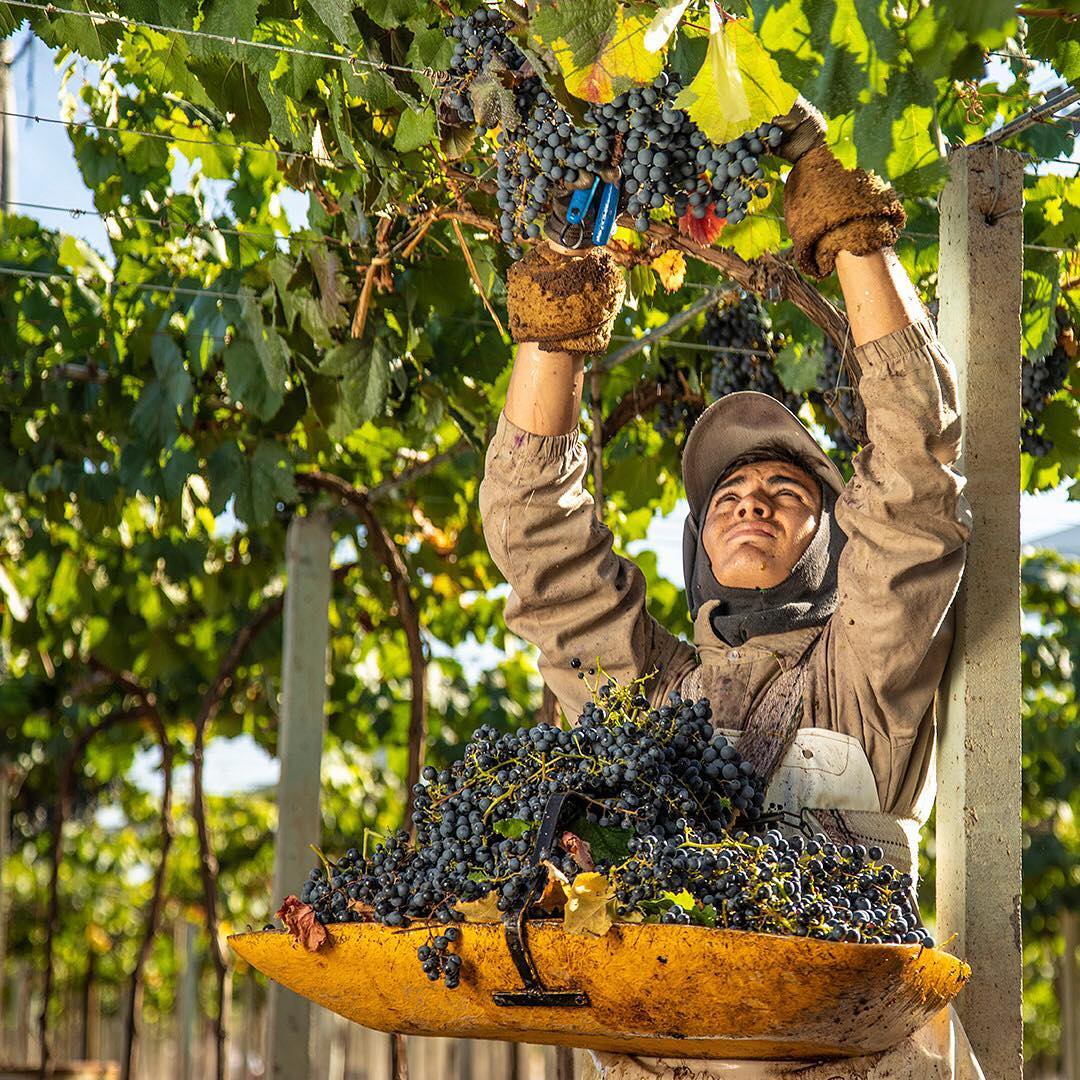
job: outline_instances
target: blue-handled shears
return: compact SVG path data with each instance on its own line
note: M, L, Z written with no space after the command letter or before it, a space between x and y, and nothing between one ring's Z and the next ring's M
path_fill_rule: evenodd
M612 232L617 214L619 188L617 183L602 181L599 175L593 177L590 187L577 189L571 197L566 216L566 223L560 236L560 242L565 243L566 234L572 226L581 226L598 190L602 188L591 237L593 244L599 246L606 245ZM576 244L567 246L579 247L584 235L583 228Z

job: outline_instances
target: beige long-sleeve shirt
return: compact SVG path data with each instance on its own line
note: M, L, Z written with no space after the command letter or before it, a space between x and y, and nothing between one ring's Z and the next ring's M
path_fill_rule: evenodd
M505 608L508 627L539 648L541 672L569 717L577 715L588 693L569 660L599 661L608 674L624 681L657 672L648 689L655 701L674 689L711 699L716 726L738 731L775 677L811 648L805 683L802 726L843 733L859 741L870 764L882 813L909 818L926 784L933 746L933 705L952 639L950 607L962 574L970 521L955 465L961 443L954 370L928 323L920 322L857 349L862 372L859 391L866 410L868 443L855 459L854 475L836 504L836 521L848 537L838 570L838 608L824 627L760 636L734 649L717 638L708 619L715 602L703 606L695 622L693 645L674 636L646 612L644 576L632 561L614 554L612 533L597 520L592 498L585 489L586 453L578 433L536 437L502 418L490 446L479 500L490 553L513 590Z

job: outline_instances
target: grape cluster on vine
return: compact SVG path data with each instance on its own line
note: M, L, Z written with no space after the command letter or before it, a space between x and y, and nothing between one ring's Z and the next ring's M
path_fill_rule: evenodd
M775 367L776 344L767 316L759 299L752 295L711 309L706 319L701 339L703 344L722 350L713 354L709 386L712 399L737 391L752 390L768 394L797 412L800 400L783 386Z
M1053 442L1042 426L1042 415L1050 401L1063 387L1068 376L1072 358L1076 353L1076 334L1064 307L1056 310L1057 338L1053 349L1041 360L1035 362L1023 357L1021 368L1022 407L1025 414L1021 429L1021 447L1024 452L1036 457L1044 457L1053 450Z
M666 438L678 433L688 435L704 410L706 404L700 392L695 393L690 385L687 370L679 365L678 361L670 354L660 354L661 377L659 381L660 401L657 410L656 430ZM696 371L696 381L700 384L700 372Z
M675 101L682 87L677 72L664 70L649 84L617 95L611 102L587 107L580 127L544 85L510 37L512 23L500 14L482 7L468 16L455 18L446 32L456 40L445 101L460 123L498 129L496 160L501 239L516 257L521 252L517 242L537 238L554 192L587 184L595 175L619 184L619 209L629 216L639 231L647 230L652 213L669 204L677 216L737 223L747 214L752 198L769 194L760 158L780 143L782 130L769 122L720 146L713 145Z
M785 836L769 826L776 818L765 805L764 783L724 734L713 728L709 701L684 699L676 691L660 708L649 704L640 682L624 686L609 682L595 688L573 728L541 724L501 734L487 724L477 730L461 759L443 770L427 766L414 792L413 837L401 830L364 857L354 848L314 869L299 894L321 923L377 921L388 927L428 929L416 954L427 977L453 988L462 978L462 959L453 951L462 904L484 900L498 912L526 910L530 918L555 917L537 902L552 872L572 880L583 865L581 833L595 837L587 868L606 876L617 916L850 941L932 944L918 921L909 878L883 862L880 849L835 844L824 836ZM549 850L536 852L536 835L552 795L567 794ZM582 678L594 673L573 662Z

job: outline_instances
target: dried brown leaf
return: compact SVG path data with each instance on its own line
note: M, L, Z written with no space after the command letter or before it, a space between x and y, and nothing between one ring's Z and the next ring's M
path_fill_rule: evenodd
M313 906L300 901L295 895L288 895L276 915L284 924L290 935L309 951L315 952L328 941L329 935L324 925L317 920Z
M350 899L346 905L349 910L359 913L363 917L365 921L373 921L375 914L375 908L371 905L356 899Z
M582 871L595 871L595 862L592 857L590 844L586 841L572 832L566 830L560 838L560 844L575 861Z
M348 299L348 295L339 275L342 268L341 260L336 253L314 246L309 252L308 258L318 283L322 311L328 325L332 327L344 325L348 317L345 305Z

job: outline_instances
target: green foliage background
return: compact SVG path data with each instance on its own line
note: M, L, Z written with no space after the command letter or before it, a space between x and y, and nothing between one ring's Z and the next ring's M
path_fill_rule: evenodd
M237 634L283 591L284 530L291 515L317 505L332 509L336 538L324 847L396 826L401 810L411 687L409 657L393 593L364 526L302 477L327 472L362 494L406 560L429 658L428 757L448 761L479 722L513 725L536 715L541 689L531 652L504 629L500 578L484 547L475 503L483 450L503 399L511 347L478 292L501 314L506 256L483 230L494 201L456 167L490 168L492 145L440 129L435 74L449 63L445 18L470 6L414 0L127 0L116 7L132 24L0 6L0 29L12 34L23 20L65 60L80 56L101 62L96 84L67 83L64 107L78 166L110 236L106 253L12 213L0 231L0 592L6 677L0 685L0 744L21 781L15 811L13 950L29 958L42 948L49 817L56 802L57 764L80 731L132 703L119 674L156 696L180 764L191 758L194 721ZM943 151L1029 109L1036 60L1067 81L1080 77L1078 25L1036 5L1021 16L1010 2L895 4L873 0L758 0L730 5L752 27L780 77L824 110L837 154L888 176L906 196L910 222L899 251L928 302L936 295L936 197L946 173ZM1060 943L1057 913L1077 900L1076 686L1067 645L1079 636L1080 569L1038 559L1025 567L1025 601L1032 628L1025 640L1025 911L1029 1057L1054 1059L1058 1018L1050 984ZM127 778L135 755L154 746L150 726L128 722L92 740L77 783L74 819L65 834L58 972L61 982L78 980L97 941L97 977L118 988L135 963L134 909L145 904L160 830L155 799ZM1038 165L1073 154L1073 128L1054 123L1032 127L1009 145L1028 154L1023 354L1037 361L1055 345L1057 306L1078 317L1080 181ZM623 549L679 501L679 441L660 437L648 415L621 426L604 448L605 518ZM635 61L645 62L640 37L656 5L567 0L547 8L523 38L562 97L584 74L626 80L608 53L612 27L636 18ZM267 913L274 808L270 793L209 801L225 920L260 925ZM280 678L280 623L272 618L244 653L209 732L217 740L245 733L274 754ZM645 262L631 274L632 296L617 333L631 337L660 324L721 279L714 267L691 261L683 286L668 294ZM1080 470L1076 368L1044 417L1053 452L1022 463L1029 491L1072 481ZM784 381L799 393L813 386L823 363L821 332L789 304L772 308ZM187 797L181 793L167 887L167 921L200 908L196 844ZM768 200L718 241L745 259L786 248L776 173ZM647 349L603 377L600 413L609 418L626 395L660 379L659 350ZM707 54L708 10L692 2L667 47L666 61L692 77ZM675 630L687 630L684 598L643 553L654 614ZM170 1010L174 961L165 933L151 955L146 996L150 1012ZM288 186L309 195L308 227L291 235L278 196ZM462 651L484 644L500 658L480 679L466 677ZM234 37L343 57L296 55L229 41ZM119 806L124 823L109 829L94 820L101 807ZM1003 59L1012 83L987 81L987 63ZM72 0L70 11L112 11L94 0ZM828 431L833 424L816 399L805 408ZM146 28L146 22L219 36L208 38ZM679 335L692 344L702 319Z

